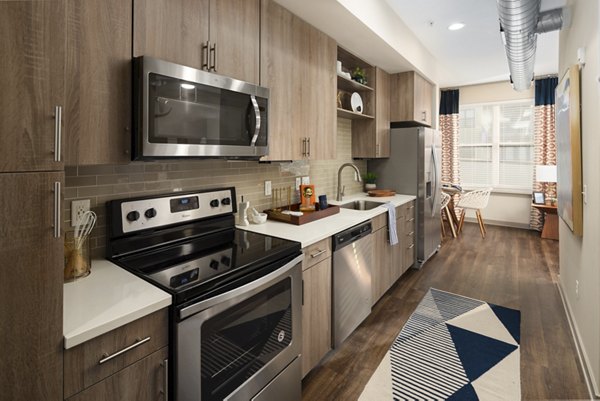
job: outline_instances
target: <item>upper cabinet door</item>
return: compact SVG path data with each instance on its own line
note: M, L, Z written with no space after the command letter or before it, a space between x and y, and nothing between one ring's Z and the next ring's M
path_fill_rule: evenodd
M260 0L212 0L210 4L210 40L209 57L211 65L211 70L219 74L257 84L259 83L260 37Z
M68 0L67 11L69 22L67 29L67 109L65 117L66 142L65 147L65 161L66 165L109 164L126 163L130 161L131 127L131 95L132 13L131 2L120 0L89 1L85 0Z
M208 46L209 36L209 0L134 0L134 48L133 52L134 56L148 56L199 69L208 62L209 52Z
M0 172L58 170L63 170L61 142L62 122L60 118L64 110L64 85L65 29L66 23L65 2L61 0L51 1L0 1L0 85L2 92L0 99Z

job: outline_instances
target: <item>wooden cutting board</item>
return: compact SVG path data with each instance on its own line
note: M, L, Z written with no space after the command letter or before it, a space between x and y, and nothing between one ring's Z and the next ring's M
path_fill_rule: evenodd
M377 190L372 190L368 191L368 195L374 197L386 197L393 196L397 193L395 191L387 189L375 189Z

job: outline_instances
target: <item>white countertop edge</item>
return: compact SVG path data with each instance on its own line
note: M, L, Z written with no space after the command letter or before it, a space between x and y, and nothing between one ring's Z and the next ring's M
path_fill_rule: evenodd
M65 349L69 349L124 325L171 305L172 299L170 294L138 277L105 259L94 259L92 263L91 274L78 280L64 284L63 311L63 344Z
M115 319L100 326L80 331L72 331L74 332L64 334L64 349L72 348L94 338L146 316L163 308L170 306L172 302L171 296L167 294L168 298L163 299L152 304L148 304L144 308L138 309L128 314Z
M289 240L300 242L302 249L329 237L337 233L353 226L369 220L387 211L385 208L377 207L373 209L365 211L360 211L348 209L340 209L340 213L299 226L287 223L270 220L263 224L251 224L248 226L235 226L238 228L244 230ZM345 197L342 202L334 201L328 202L333 205L343 204L357 200L366 200L383 203L392 202L396 207L416 199L416 196L398 194L391 197L373 197L369 196L365 193L360 193Z

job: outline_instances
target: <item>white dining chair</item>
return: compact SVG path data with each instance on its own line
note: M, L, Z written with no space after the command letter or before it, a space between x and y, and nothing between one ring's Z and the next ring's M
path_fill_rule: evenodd
M457 236L452 216L448 207L451 197L450 195L444 192L441 192L441 211L445 212L448 222L450 226L453 237L456 238ZM446 235L443 214L442 212L440 216L442 235L444 238Z
M461 232L467 210L471 209L474 210L476 215L482 237L485 239L486 231L483 219L481 214L481 210L487 207L492 188L488 188L483 190L476 190L462 194L457 206L459 208L463 209L462 212L459 224L458 231Z

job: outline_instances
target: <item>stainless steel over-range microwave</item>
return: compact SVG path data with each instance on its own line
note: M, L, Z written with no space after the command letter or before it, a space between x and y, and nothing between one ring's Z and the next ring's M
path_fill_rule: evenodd
M242 81L208 72L149 57L143 56L134 59L134 122L132 156L133 160L146 159L193 157L229 158L236 159L255 159L268 154L268 121L269 89Z

